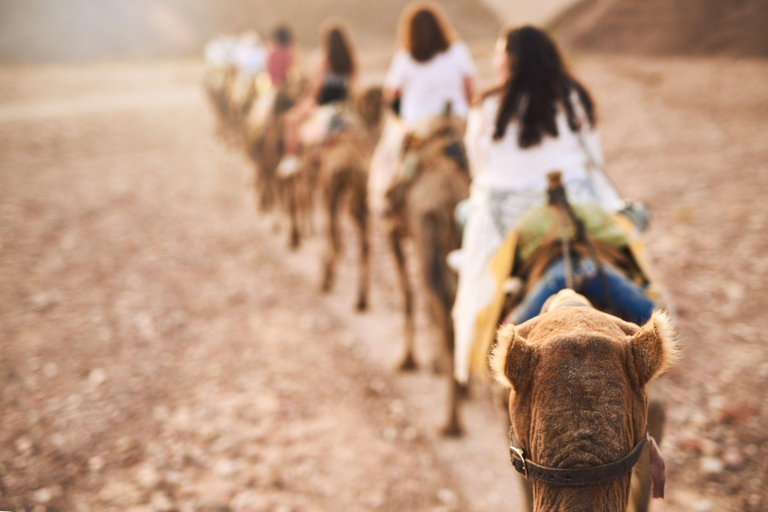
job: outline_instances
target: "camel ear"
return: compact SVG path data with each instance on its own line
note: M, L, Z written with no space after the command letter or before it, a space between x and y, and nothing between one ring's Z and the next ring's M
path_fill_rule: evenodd
M670 369L679 357L679 350L675 330L671 320L666 312L657 309L652 315L649 321L638 330L632 337L631 341L635 364L641 385L644 385L654 378Z
M513 324L507 324L498 329L497 336L497 341L490 358L490 364L496 381L503 386L513 388L517 391L526 383L531 374L533 349L525 339L518 334Z

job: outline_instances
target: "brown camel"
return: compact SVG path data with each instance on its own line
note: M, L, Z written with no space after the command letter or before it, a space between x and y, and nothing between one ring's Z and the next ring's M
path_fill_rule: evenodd
M509 413L515 437L513 441L529 462L546 468L567 469L591 468L617 461L634 452L644 438L646 426L652 419L649 410L647 386L654 378L668 370L677 358L678 350L673 327L666 313L658 311L641 327L597 310L583 297L570 290L564 290L547 301L540 315L518 326L507 324L499 329L496 346L491 357L491 365L498 382L510 389ZM583 486L559 486L533 479L531 492L532 510L552 512L626 511L630 495L630 471L606 482ZM644 444L653 452L653 442Z
M446 258L450 252L460 246L461 236L453 214L457 204L468 196L470 179L462 150L463 122L452 117L449 110L445 115L434 119L431 126L422 135L410 135L404 143L405 165L410 160L415 169L407 170L407 175L388 191L388 236L394 256L402 293L405 319L404 340L404 354L399 368L403 370L415 369L414 346L415 329L413 293L407 270L406 254L403 249L403 241L409 237L413 243L432 325L437 328L443 345L440 350L449 379L449 415L442 430L445 435L459 435L461 431L457 408L460 388L453 378L453 360L454 330L450 312L456 295L457 277L447 266Z
M260 211L270 211L276 203L280 194L276 171L284 152L284 114L290 109L301 94L304 84L303 79L298 79L279 89L276 93L266 118L257 122L245 122L242 126L242 137L244 141L246 153L254 165L255 177L254 182L257 204Z
M341 249L341 236L339 230L339 210L344 196L348 195L350 212L358 229L360 245L358 287L356 309L362 311L368 308L370 243L369 238L369 212L367 191L368 175L371 154L380 133L383 105L381 87L371 87L364 90L351 101L352 112L344 117L346 125L335 133L317 152L317 178L313 181L318 184L322 195L322 203L326 218L326 246L323 258L323 268L322 291L329 292L334 284L336 266Z

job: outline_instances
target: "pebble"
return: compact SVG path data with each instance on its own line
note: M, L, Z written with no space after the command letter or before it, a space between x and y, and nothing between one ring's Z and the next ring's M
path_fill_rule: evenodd
M724 465L722 460L717 457L713 456L708 456L702 458L700 462L700 468L703 473L710 475L714 475L722 473L724 469Z
M55 377L58 373L58 367L56 363L52 362L49 362L44 365L43 370L44 375L49 378Z
M136 470L135 478L140 487L147 489L152 489L161 481L161 477L158 471L152 466L148 464L144 464Z
M160 491L156 491L151 495L150 505L155 509L161 512L165 512L173 510L174 508L173 502L166 492Z
M88 464L90 471L95 473L99 472L103 469L105 465L105 461L103 457L99 456L95 456L88 459Z
M725 451L722 458L725 463L728 467L735 468L740 467L744 463L745 459L737 447L732 447Z
M706 499L695 501L692 505L692 512L709 512L713 510L714 506L713 501Z
M44 504L49 503L53 498L53 493L51 489L47 488L43 488L36 490L33 494L34 500L39 503Z
M25 436L20 436L22 437L17 438L15 442L15 446L18 452L22 454L26 454L31 451L34 445L32 441L29 437Z
M448 506L452 506L456 505L458 501L458 497L456 493L452 490L445 488L441 488L437 493L437 499L443 504Z
M94 388L98 387L104 383L107 379L107 374L105 370L101 368L95 368L89 373L88 380L89 384Z

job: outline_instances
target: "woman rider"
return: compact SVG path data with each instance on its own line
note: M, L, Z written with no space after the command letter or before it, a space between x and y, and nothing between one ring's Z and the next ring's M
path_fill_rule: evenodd
M456 378L463 382L468 378L468 359L473 341L478 313L492 301L496 290L496 281L490 269L490 261L506 237L528 209L547 203L546 176L552 171L561 171L565 189L571 202L597 201L604 211L614 213L625 204L615 193L601 192L589 167L602 159L594 103L587 89L570 74L552 40L541 30L529 26L508 31L499 40L494 58L494 68L501 85L486 93L480 106L470 117L467 128L466 143L473 178L461 251L458 263L459 277L457 296L453 311L456 340ZM650 316L653 306L640 289L611 275L611 293L621 295L621 301L628 308L627 319L641 323ZM547 298L550 288L533 290L517 310L516 323L538 314L534 303ZM552 266L541 281L555 288L562 282L552 272L563 270Z
M409 6L402 14L399 28L401 49L395 55L385 79L385 99L391 102L400 99L400 117L407 126L412 126L424 119L443 113L447 102L451 102L453 115L466 118L473 91L472 78L475 72L474 63L466 45L457 39L451 26L437 5L430 3L417 3Z
M311 117L318 107L346 100L355 81L357 66L351 38L345 24L335 21L326 23L321 31L322 47L313 59L308 90L292 109L286 115L285 141L286 145L286 155L280 165L279 172L284 175L292 174L301 165L297 155L303 142L299 127ZM318 127L322 130L328 127Z
M418 130L420 124L443 113L450 102L452 115L465 119L473 96L474 63L466 44L458 40L450 24L440 8L434 3L411 3L402 13L399 24L399 49L396 53L385 78L384 89L384 100L391 105L400 105L396 110L400 117L400 122L390 118L386 123L371 162L369 183L370 197L373 208L380 211L386 210L385 196L398 170L402 171L400 164L403 139L408 131Z

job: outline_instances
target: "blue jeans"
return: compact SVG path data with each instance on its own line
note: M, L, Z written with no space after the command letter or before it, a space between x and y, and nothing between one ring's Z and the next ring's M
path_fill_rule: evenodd
M642 287L632 282L624 275L611 266L603 264L604 279L600 277L592 259L582 258L577 266L574 259L574 271L583 278L583 288L580 292L599 309L604 310L608 308L615 309L612 313L626 321L641 325L651 317L655 304L647 298ZM545 273L514 311L511 316L513 324L520 324L538 315L547 299L566 288L565 264L561 258L549 267ZM605 291L604 281L607 287Z

